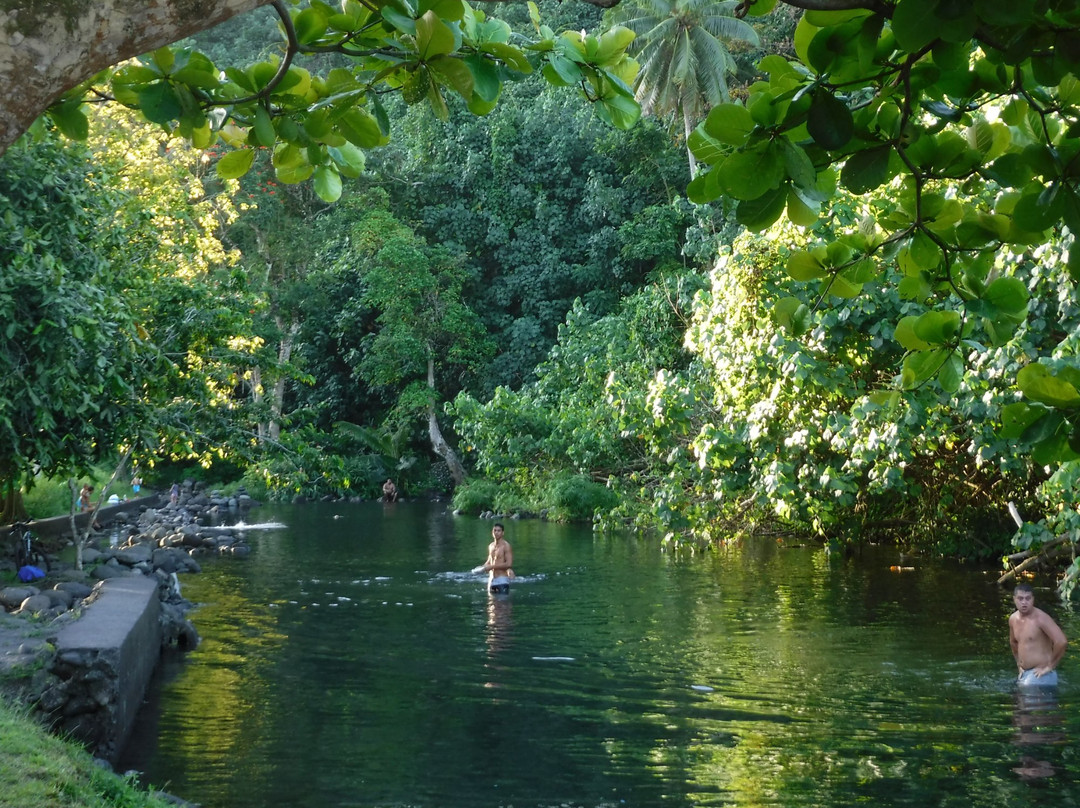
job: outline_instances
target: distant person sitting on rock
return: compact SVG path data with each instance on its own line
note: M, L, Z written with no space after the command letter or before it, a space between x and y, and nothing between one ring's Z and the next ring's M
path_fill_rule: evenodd
M87 482L81 489L79 497L79 508L82 513L91 510L91 497L95 487Z
M396 502L398 496L398 492L394 483L388 478L382 486L382 490L383 494L382 498L384 502Z

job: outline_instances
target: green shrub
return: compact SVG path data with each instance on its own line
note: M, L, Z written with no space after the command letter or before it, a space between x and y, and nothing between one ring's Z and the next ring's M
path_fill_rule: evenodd
M500 514L527 514L536 510L529 501L518 493L514 488L505 485L500 488L495 498L494 512Z
M476 515L489 510L495 510L496 499L499 494L499 486L494 482L483 479L469 480L455 490L452 502L454 509L459 510L464 513Z
M615 492L583 475L562 474L554 478L546 485L543 495L544 504L548 511L548 517L554 521L591 521L597 513L607 513L617 505L618 498Z

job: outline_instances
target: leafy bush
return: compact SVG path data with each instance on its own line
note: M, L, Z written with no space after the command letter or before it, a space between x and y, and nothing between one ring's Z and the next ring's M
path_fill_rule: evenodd
M544 491L544 503L547 508L549 517L555 521L591 521L597 513L606 513L612 510L619 501L615 492L583 475L569 475L565 474L553 478L547 485Z
M490 510L495 510L496 497L499 493L499 487L495 482L482 479L474 479L467 482L455 490L452 502L454 509L470 514L478 514Z

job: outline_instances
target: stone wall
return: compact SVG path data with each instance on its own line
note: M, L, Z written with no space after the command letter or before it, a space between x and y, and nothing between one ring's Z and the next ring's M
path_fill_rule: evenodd
M62 629L56 637L54 656L50 671L54 682L43 692L40 707L52 714L56 728L86 745L98 756L112 762L119 753L129 733L160 655L162 643L161 611L157 580L145 576L113 578L101 582L84 604L82 618Z
M195 556L208 555L243 557L250 551L241 530L216 524L219 520L245 512L253 503L244 495L229 499L203 493L186 483L180 502L153 509L145 502L125 503L107 515L97 513L106 533L96 534L94 545L82 548L83 569L74 569L50 555L46 579L0 589L0 671L8 691L45 714L57 730L85 744L91 752L113 764L127 740L163 647L189 650L198 644L198 636L186 615L192 605L181 596L178 574L201 571ZM31 526L37 536L47 536L52 528L63 539L64 520L34 522ZM15 571L11 561L0 559L0 566Z

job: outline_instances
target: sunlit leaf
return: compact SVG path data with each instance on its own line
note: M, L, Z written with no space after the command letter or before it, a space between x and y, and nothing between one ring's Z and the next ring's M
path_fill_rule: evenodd
M254 149L241 149L228 152L217 162L216 169L218 176L224 179L236 179L246 174L250 169L254 161L255 153Z
M1053 407L1070 408L1080 407L1080 393L1074 385L1053 375L1047 367L1038 363L1030 363L1020 370L1017 375L1017 385L1028 399Z

